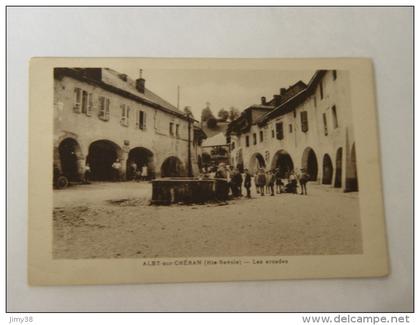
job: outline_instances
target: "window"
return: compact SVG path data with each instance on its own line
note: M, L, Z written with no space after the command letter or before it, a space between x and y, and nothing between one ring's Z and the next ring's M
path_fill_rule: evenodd
M83 89L82 94L81 111L82 113L87 114L88 99L88 95L86 91L85 92Z
M93 109L93 95L94 94L90 93L88 95L88 103L86 115L89 116L91 116Z
M278 122L280 123L276 123L276 135L278 140L282 140L284 137L283 126L283 122Z
M303 111L300 113L301 123L301 128L302 132L307 132L308 130L308 118L307 111Z
M292 133L293 132L293 128L292 124L289 124L289 133Z
M275 136L275 132L273 128L271 131L272 134L272 138L276 137Z
M323 84L321 79L320 84L320 98L323 99L323 94L324 96L323 91Z
M255 133L253 133L253 144L256 145L257 143L257 134Z
M260 132L260 142L263 142L264 138L264 135L262 129Z
M143 130L147 129L146 128L146 112L145 112L141 110L137 110L136 113L136 128Z
M235 148L235 142L232 142L231 145L231 150L234 150Z
M80 113L81 109L81 104L82 90L79 88L74 88L74 97L73 108L74 112L79 113Z
M128 126L129 122L129 115L130 109L127 105L123 104L119 107L121 107L121 119L120 121L121 125L126 126Z
M336 80L337 78L337 71L335 70L333 70L333 80Z
M323 119L324 131L324 135L328 135L328 129L327 120L326 113L323 113Z
M176 130L175 131L176 137L179 137L179 124L176 124Z
M248 134L245 138L246 147L249 147L250 143Z
M100 97L99 98L99 110L98 117L103 120L108 122L109 118L110 100L107 98L102 96Z
M334 128L338 128L338 121L336 109L336 108L335 104L332 108L332 114L333 122L333 126Z
M170 122L169 127L169 131L170 135L172 135L173 137L174 133L174 123L172 122Z

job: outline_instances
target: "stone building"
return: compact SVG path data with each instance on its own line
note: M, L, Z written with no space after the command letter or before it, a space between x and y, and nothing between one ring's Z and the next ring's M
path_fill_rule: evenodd
M129 167L134 161L139 168L147 165L148 177L183 176L188 174L188 146L191 142L191 167L194 174L198 171L197 161L203 134L193 125L194 121L172 105L146 88L141 73L138 79L132 80L128 76L107 68L55 68L54 73L54 167L71 181L80 181L86 163L90 165L93 180L104 181L111 180L113 174L112 165L117 159L121 162L120 178L125 179L131 178Z
M204 140L202 144L202 165L205 169L209 169L216 168L221 162L227 165L231 165L230 158L230 151L229 145L227 142L225 134L222 131Z
M310 176L311 180L342 189L346 191L358 190L356 160L356 149L351 108L349 75L348 71L334 70L320 70L315 72L313 76L307 85L300 81L287 89L283 88L269 101L262 97L260 105L255 105L246 109L239 118L230 123L228 130L231 149L231 156L234 164L249 169L253 174L259 166L267 169L279 168L285 179L291 170L299 170L303 167Z

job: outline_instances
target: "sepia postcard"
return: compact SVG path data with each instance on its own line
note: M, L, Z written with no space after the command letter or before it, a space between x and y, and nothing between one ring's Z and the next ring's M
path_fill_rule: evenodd
M290 279L365 277L385 276L389 273L381 179L373 65L369 59L190 59L148 58L33 58L30 63L29 202L28 280L31 285L61 285Z

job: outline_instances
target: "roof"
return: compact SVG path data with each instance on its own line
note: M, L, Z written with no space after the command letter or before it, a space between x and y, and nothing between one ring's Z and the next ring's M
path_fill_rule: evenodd
M203 147L223 146L228 145L224 133L221 132L217 134L204 140L202 144Z
M298 92L292 97L288 99L280 105L260 118L258 122L259 125L264 125L269 120L278 116L283 115L289 112L295 108L299 104L308 98L315 90L317 85L322 78L325 74L327 70L317 70L311 79L306 87Z
M153 107L186 119L188 118L183 111L179 110L173 105L145 87L144 93L140 92L135 85L135 81L127 76L109 68L54 68L54 74L55 78L59 78L62 76L68 76L84 82L90 83L122 96Z

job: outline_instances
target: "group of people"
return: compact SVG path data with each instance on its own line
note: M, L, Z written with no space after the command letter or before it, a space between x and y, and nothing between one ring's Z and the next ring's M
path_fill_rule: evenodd
M139 169L135 162L130 163L130 170L131 180L137 181L146 180L148 179L148 169L146 165L142 166ZM111 164L112 170L112 180L116 182L121 181L122 170L122 166L121 162L118 158ZM83 183L90 184L91 174L91 169L89 163L86 163L84 167Z
M300 195L307 195L307 183L310 178L305 169L301 169L300 172L290 171L285 175L277 168L273 170L265 171L264 168L259 168L253 176L248 169L244 169L243 175L238 168L236 168L221 163L216 170L209 173L203 172L206 178L227 179L227 186L219 184L216 189L216 193L221 192L226 196L230 192L232 197L237 197L242 196L242 188L245 188L247 198L251 197L252 178L254 178L254 182L256 189L256 193L262 196L266 193L272 196L283 193L298 193L298 185L300 185Z
M273 170L265 171L264 168L259 168L254 177L257 192L263 196L267 193L274 197L275 194L287 193L291 193L298 194L298 182L301 190L300 193L302 195L307 195L307 182L309 181L310 177L302 167L299 174L292 170L285 175L277 168ZM282 182L285 180L285 183Z
M137 163L133 161L130 165L130 170L131 180L137 181L143 181L148 179L148 167L145 165L138 167Z

